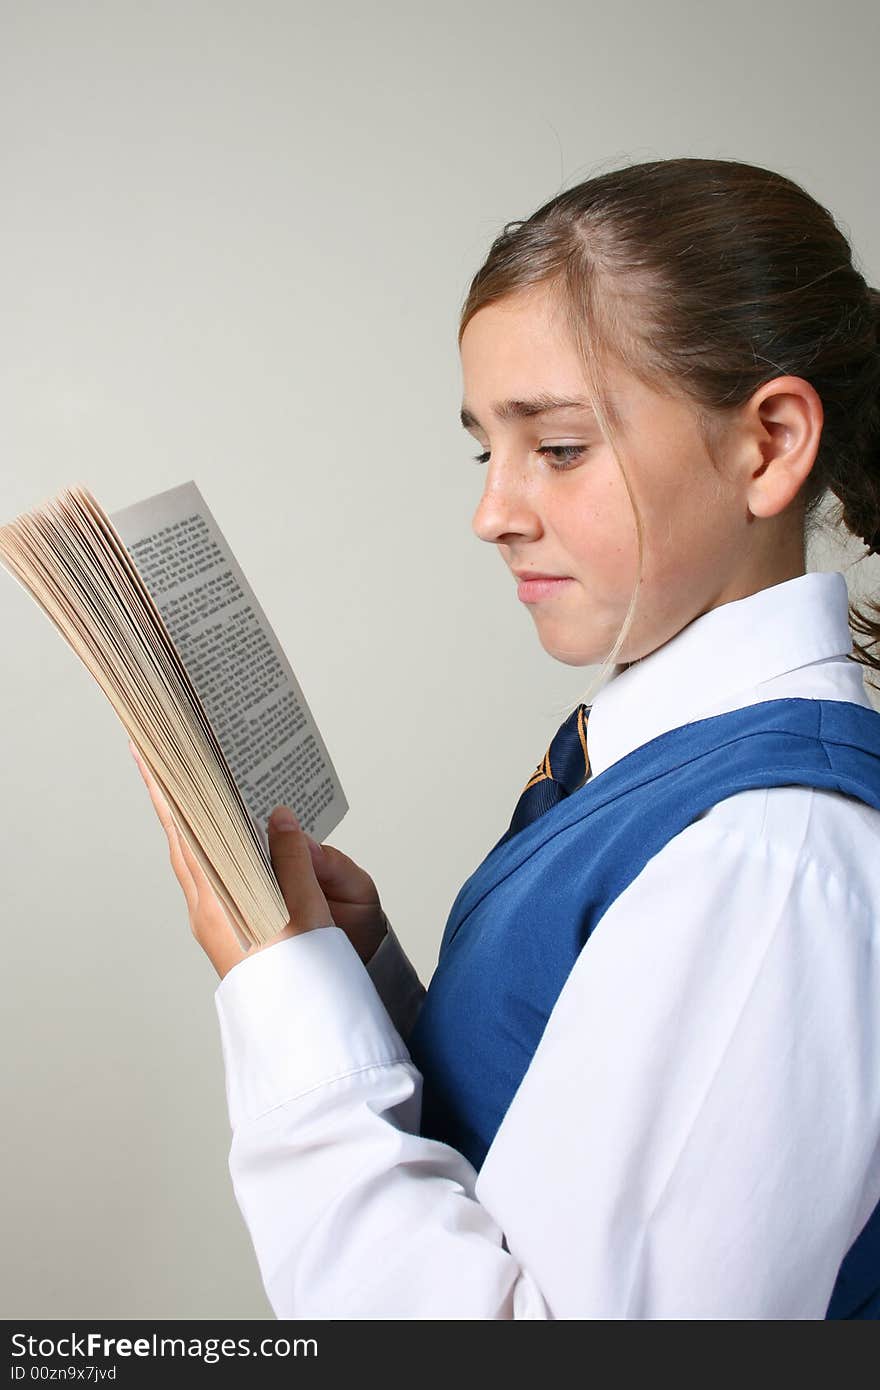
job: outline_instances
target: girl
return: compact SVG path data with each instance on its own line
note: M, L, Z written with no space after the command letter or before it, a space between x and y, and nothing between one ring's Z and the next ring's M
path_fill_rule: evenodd
M544 650L569 666L603 665L585 700L570 712L516 801L510 825L456 897L427 993L389 927L372 879L337 848L317 845L275 811L270 827L271 856L292 920L276 940L245 953L145 768L197 938L222 977L216 991L232 1133L230 1172L271 1305L279 1318L839 1318L880 1316L880 719L865 691L863 667L879 668L880 614L851 613L842 573L805 573L805 542L822 500L835 493L844 527L880 547L880 365L877 304L831 214L792 181L765 169L725 160L676 159L638 164L584 181L502 231L473 281L461 316L462 423L479 444L486 485L472 524L514 574ZM849 622L871 642L854 646Z

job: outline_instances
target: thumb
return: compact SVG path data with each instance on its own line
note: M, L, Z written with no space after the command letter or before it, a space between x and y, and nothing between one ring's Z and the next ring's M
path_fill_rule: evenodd
M327 901L316 877L306 837L292 811L284 805L273 809L267 827L271 862L294 927L299 930L307 930L321 926L334 925Z

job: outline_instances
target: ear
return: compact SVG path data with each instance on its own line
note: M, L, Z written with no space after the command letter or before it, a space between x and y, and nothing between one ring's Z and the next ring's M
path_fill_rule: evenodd
M810 383L800 377L780 376L764 384L755 391L742 415L742 435L747 455L749 474L746 484L746 500L753 517L768 518L781 514L791 505L811 472L819 448L824 422L824 411L820 397Z

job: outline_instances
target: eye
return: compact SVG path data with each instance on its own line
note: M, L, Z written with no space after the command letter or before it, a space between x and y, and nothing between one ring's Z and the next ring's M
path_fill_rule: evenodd
M561 471L575 463L586 450L587 446L543 446L536 451L555 460L550 466Z
M537 452L554 460L551 464L551 468L558 471L564 471L576 463L589 446L541 446ZM485 464L490 459L490 450L472 457L476 463Z

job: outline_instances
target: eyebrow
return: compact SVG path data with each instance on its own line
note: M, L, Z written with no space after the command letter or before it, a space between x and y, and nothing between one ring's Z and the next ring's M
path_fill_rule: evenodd
M500 420L505 421L542 415L569 408L593 410L588 400L559 398L547 393L543 393L533 398L527 399L513 399L494 403L492 407L493 414ZM474 414L464 405L460 413L461 424L466 429L476 426L482 428Z

